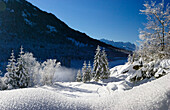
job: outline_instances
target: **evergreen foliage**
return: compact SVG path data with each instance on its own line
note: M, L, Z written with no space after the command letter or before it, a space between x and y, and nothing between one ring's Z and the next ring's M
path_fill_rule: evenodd
M99 80L101 75L102 75L102 67L101 54L101 50L99 45L98 45L96 50L96 54L94 58L93 71L94 72L93 75L94 80L97 81Z
M16 73L16 61L13 50L12 51L8 64L6 69L7 71L7 73L5 75L6 79L5 82L8 87L8 89L16 88L19 86L17 85L18 75Z
M92 79L92 70L90 61L89 61L87 69L87 73L89 78L88 77L89 81Z
M22 47L22 45L20 49L19 58L17 60L17 72L16 73L18 77L17 84L19 88L23 88L28 87L30 78L27 70L25 67L25 63L23 57L24 52Z
M107 79L109 77L110 73L109 67L107 66L109 66L108 63L107 56L105 52L105 49L103 49L101 57L102 63L102 74L101 79Z
M96 54L94 58L93 70L94 74L93 72L93 78L96 82L97 81L100 79L107 79L109 77L110 73L109 67L108 66L109 64L108 63L107 56L105 52L105 49L103 49L102 53L99 45L96 50Z
M85 60L82 68L82 75L83 73L82 81L85 82L88 80L87 69L87 65Z
M82 80L81 72L82 71L78 70L76 80L77 82L81 82Z

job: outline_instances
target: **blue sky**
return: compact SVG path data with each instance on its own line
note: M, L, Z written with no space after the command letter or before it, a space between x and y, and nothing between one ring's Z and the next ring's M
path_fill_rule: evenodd
M72 28L76 30L78 30L85 33L91 37L97 39L105 38L111 40L118 41L135 42L140 39L138 39L138 32L139 28L143 28L143 27L142 23L146 22L146 16L144 15L139 14L139 10L144 8L143 6L144 0L27 0L29 1L43 10L55 14L59 19L63 21ZM162 0L157 0L160 1Z

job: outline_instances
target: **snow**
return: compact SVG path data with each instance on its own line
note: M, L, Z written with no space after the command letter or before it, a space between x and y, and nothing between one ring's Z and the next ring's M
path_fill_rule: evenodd
M48 28L50 33L53 32L58 32L54 26L48 25L47 24L47 28Z
M10 12L13 13L14 13L14 9L11 9Z
M148 82L139 86L136 86L132 88L127 89L128 84L123 80L116 80L112 77L112 82L109 82L105 85L104 81L96 83L96 82L83 83L81 82L56 82L52 87L48 86L39 87L33 88L20 89L12 90L0 91L0 105L1 109L10 110L10 109L15 110L22 110L20 109L28 110L32 109L33 110L44 110L48 109L53 110L59 109L64 110L83 109L104 110L102 109L109 110L159 110L166 110L170 109L170 87L169 83L170 79L170 73L158 79ZM114 72L116 68L112 68L112 76L119 76L123 77L124 76ZM122 68L122 64L121 66L115 67L118 69ZM119 77L114 77L117 78Z
M22 15L23 17L27 17L27 14L23 11L22 10Z
M170 64L170 59L166 59L162 61L161 60L160 66L163 68L169 68Z
M167 75L157 80L152 81L127 91L113 91L111 90L109 85L105 86L101 85L97 83L96 84L90 83L82 83L74 82L68 83L70 82L64 83L58 82L52 87L46 86L35 88L19 89L15 90L3 91L0 92L0 105L1 109L5 109L7 110L11 109L15 110L22 109L26 110L31 109L37 110L56 109L70 110L71 109L86 109L101 110L105 109L110 110L116 109L115 110L156 110L154 109L166 110L170 109L170 87L169 83L170 79L170 74Z
M27 24L33 26L31 25L35 24L26 18L24 18L24 20L26 23Z
M76 46L83 47L88 46L88 44L85 44L75 40L76 39L70 38L68 37L67 39L73 42Z

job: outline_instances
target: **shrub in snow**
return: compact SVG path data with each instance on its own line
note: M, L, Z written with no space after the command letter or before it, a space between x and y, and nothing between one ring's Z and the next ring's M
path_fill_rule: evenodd
M158 78L169 73L170 73L170 59L165 59L161 61L159 66L159 70L158 68L155 68L156 72L154 76L157 78Z
M134 82L142 80L146 78L148 79L153 78L158 78L169 73L170 73L170 59L165 59L163 60L153 61L149 63L145 63L141 66L140 67L139 69L134 71L133 74L130 79L133 83ZM134 62L134 63L130 65L133 65L133 67L138 63Z
M81 82L82 80L81 72L82 71L78 70L76 80L77 82Z
M23 56L22 54L22 58L24 63L24 67L27 69L29 77L29 81L28 85L29 87L32 86L37 85L39 81L40 77L39 71L40 67L40 64L37 60L36 62L36 58L34 58L32 53L25 53Z
M59 61L58 64L56 60L48 59L48 60L42 63L41 66L40 70L41 78L40 83L41 81L41 85L49 85L53 84L54 80L54 76L56 72L56 69L60 67L61 65Z
M7 80L5 78L7 77L0 77L0 90L6 90L8 88L4 81Z

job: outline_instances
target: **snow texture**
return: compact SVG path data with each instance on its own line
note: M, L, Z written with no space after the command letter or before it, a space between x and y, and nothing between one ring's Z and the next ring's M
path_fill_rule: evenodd
M54 110L58 109L63 110L73 110L77 109L82 110L82 109L97 110L138 110L169 110L170 108L170 87L169 83L170 79L170 74L168 74L156 80L149 82L126 91L114 91L112 90L116 88L112 83L108 83L106 86L99 84L101 83L91 83L67 82L61 83L63 82L56 82L53 87L46 86L34 88L19 89L15 90L0 91L0 106L2 110L31 110ZM120 68L122 66L120 66L116 68ZM120 81L116 83L121 83Z

